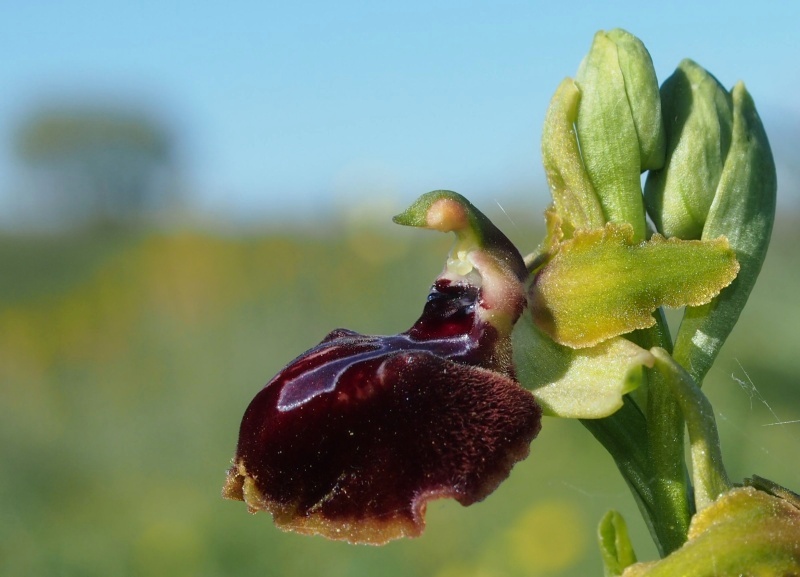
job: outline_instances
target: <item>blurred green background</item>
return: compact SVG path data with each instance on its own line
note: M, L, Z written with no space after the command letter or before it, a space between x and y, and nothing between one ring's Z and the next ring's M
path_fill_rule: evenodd
M279 532L266 514L248 515L243 504L220 499L220 489L235 446L240 415L256 391L290 359L317 342L330 328L344 326L367 333L391 333L406 329L420 311L429 283L439 271L450 242L448 236L412 230L333 224L314 233L223 233L194 228L164 230L142 227L86 227L54 235L0 237L0 570L1 575L254 575L397 576L584 575L601 573L593 532L602 513L613 507L626 514L641 558L655 554L632 500L609 459L579 423L547 419L529 457L492 496L469 508L442 501L430 503L424 536L379 548L354 546ZM800 487L797 447L800 422L771 423L800 420L800 358L797 347L800 230L792 216L780 215L771 252L747 310L706 383L706 392L714 402L729 470L735 479L756 472L795 489ZM535 246L538 234L534 209L510 220L497 210L489 212L523 249Z

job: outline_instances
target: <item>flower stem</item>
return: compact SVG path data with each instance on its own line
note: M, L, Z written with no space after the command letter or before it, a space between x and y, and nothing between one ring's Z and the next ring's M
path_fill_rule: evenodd
M623 407L611 416L600 419L581 419L582 423L612 456L623 478L630 489L660 554L664 556L670 551L676 549L678 538L685 539L670 529L674 524L671 509L664 506L657 498L653 481L652 465L647 446L648 434L644 415L637 405L629 398L625 397Z
M679 407L662 375L655 371L649 369L647 410L648 420L648 453L650 460L654 500L663 556L678 548L685 542L692 512L689 495L688 475L685 462L683 428L684 424Z
M656 368L671 390L673 397L679 404L688 428L691 451L693 479L695 490L695 502L698 512L709 505L721 494L728 491L732 486L723 464L718 433L712 406L690 375L663 348L655 347L650 351L656 359Z
M626 396L622 408L610 416L599 419L582 419L581 423L596 438L612 457L623 478L630 489L655 542L659 544L660 538L656 529L656 517L648 464L647 449L645 441L647 437L647 425L643 414L636 404Z
M686 467L684 443L684 423L680 407L669 385L659 371L648 370L647 396L644 410L647 422L647 449L650 480L652 486L655 527L658 537L657 544L662 555L666 555L678 548L685 542L693 509L690 499L689 475ZM651 329L635 332L632 339L644 348L659 347L663 349L671 348L671 338L663 311L659 308L655 314L657 324Z

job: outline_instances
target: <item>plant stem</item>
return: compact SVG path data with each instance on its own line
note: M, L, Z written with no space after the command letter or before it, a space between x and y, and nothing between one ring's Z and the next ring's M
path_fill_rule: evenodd
M648 452L652 477L652 488L659 532L665 555L678 548L685 542L692 513L689 496L688 477L685 460L683 429L684 424L680 409L662 375L655 371L649 370L647 416L648 414Z
M712 503L717 497L732 487L723 464L718 433L712 406L690 375L672 358L666 350L657 347L650 350L656 359L656 368L672 391L672 395L678 402L687 425L691 450L693 479L695 487L695 502L698 512Z
M656 544L661 550L660 538L655 528L656 520L648 463L646 443L647 433L647 425L641 410L629 398L625 396L623 407L611 416L600 419L582 419L581 423L601 444L613 458L618 469L629 487Z
M627 396L622 409L604 419L581 421L584 425L609 452L633 494L661 556L666 556L684 544L695 503L691 499L691 487L685 459L684 438L684 416L694 410L689 426L695 482L704 484L699 489L701 494L698 506L707 502L707 496L726 487L727 477L716 474L722 467L716 456L719 452L707 431L716 432L710 406L704 406L690 388L687 393L683 376L675 377L672 373L684 375L692 385L691 377L672 360L667 351L671 345L671 339L661 310L656 313L657 324L652 329L634 332L630 338L642 347L658 351L661 366L668 360L676 366L647 371L648 381L646 390L638 398L644 409ZM712 456L711 465L701 461L704 453ZM702 409L692 409L695 404Z
M656 522L655 530L658 535L662 555L666 555L678 548L685 542L693 509L690 497L689 476L686 468L684 442L684 423L679 404L671 388L659 371L647 370L648 377L646 413L647 427L647 453L652 486L654 514ZM657 323L652 329L638 332L634 337L643 348L659 347L671 349L671 339L663 312L659 308L655 314Z

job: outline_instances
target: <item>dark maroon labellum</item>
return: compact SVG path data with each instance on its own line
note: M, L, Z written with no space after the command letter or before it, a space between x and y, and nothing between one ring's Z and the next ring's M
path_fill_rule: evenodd
M432 498L453 497L465 506L484 498L509 474L514 463L528 456L530 442L539 433L541 412L531 395L514 380L510 334L525 305L526 266L511 242L465 198L451 191L434 191L423 196L393 220L400 224L455 233L456 241L443 272L431 290L421 317L407 332L392 336L367 336L343 329L333 331L318 345L290 363L258 393L243 416L236 456L223 491L224 497L246 501L249 511L268 510L279 527L359 543L381 544L398 537L419 535L423 531L425 504Z
M466 506L485 497L508 475L513 464L527 456L530 443L540 429L540 410L530 394L513 381L513 370L504 352L509 338L475 315L482 302L480 288L440 278L432 288L422 316L408 332L393 336L367 336L341 329L332 332L317 346L288 364L253 400L243 418L236 458L225 488L224 496L247 501L251 511L269 510L280 527L355 542L382 543L397 537L419 535L423 528L425 503L432 498L453 497Z

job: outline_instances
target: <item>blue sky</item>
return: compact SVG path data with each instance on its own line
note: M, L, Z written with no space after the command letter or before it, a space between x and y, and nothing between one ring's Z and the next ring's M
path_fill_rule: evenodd
M651 52L660 80L665 79L683 57L691 57L714 73L727 87L744 78L769 129L800 125L799 2L591 2L364 2L227 2L100 1L52 2L29 0L4 3L0 25L0 207L14 197L15 170L7 136L25 112L40 102L89 100L147 107L167 120L180 137L182 166L188 189L204 210L236 216L280 217L324 212L387 196L402 205L432 188L451 188L482 202L518 200L530 192L532 208L541 209L544 178L538 154L541 124L551 93L563 77L573 75L596 30L623 27L640 37Z

